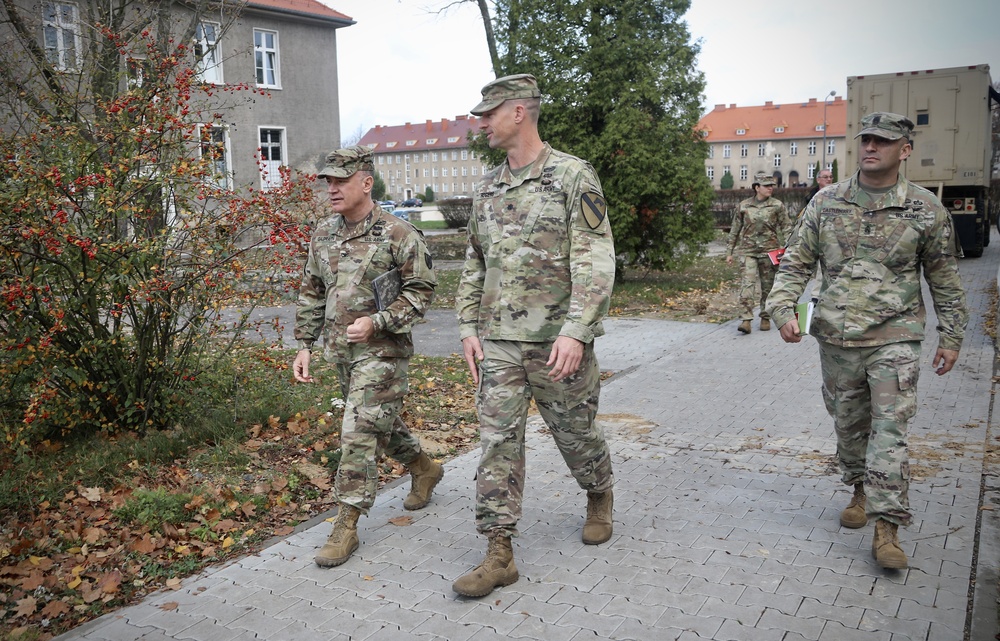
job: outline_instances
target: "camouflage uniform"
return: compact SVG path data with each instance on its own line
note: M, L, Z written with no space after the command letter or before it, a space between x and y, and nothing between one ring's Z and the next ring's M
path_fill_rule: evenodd
M770 318L765 309L765 302L772 288L777 266L772 264L767 252L784 247L791 231L791 225L787 208L780 200L770 197L763 201L758 200L756 195L740 202L734 214L728 241L727 256L737 253L742 257L739 303L743 311L741 319L749 322L753 317L753 310L756 305L755 294L759 279L760 291L760 319ZM774 184L774 178L757 176L758 184Z
M351 233L339 213L319 223L311 239L298 299L295 330L300 349L309 349L324 331L324 359L336 363L346 404L341 434L342 454L334 489L337 500L366 512L374 503L378 480L377 462L383 452L402 463L409 463L421 453L419 442L411 435L399 415L408 386L408 359L413 353L410 327L429 307L436 283L431 258L420 232L408 223L375 207ZM399 267L403 291L387 309L377 311L371 279L395 267ZM376 335L367 343L348 343L345 329L363 315L372 318Z
M591 492L606 492L614 485L610 455L602 430L595 422L601 380L592 341L605 333L601 322L609 307L615 269L613 241L600 182L589 163L545 146L536 161L514 175L506 161L479 183L469 224L469 244L456 302L461 338L479 337L484 351L477 402L481 425L482 455L478 469L476 518L478 531L514 535L520 515L524 476L524 432L527 413L532 396L579 486ZM576 373L558 382L551 382L546 364L554 341L561 334L585 343L584 359Z
M909 475L907 447L907 423L916 411L916 387L926 314L921 294L921 270L929 285L938 318L941 349L960 350L968 317L956 259L959 253L950 215L933 194L900 176L896 185L883 195L874 197L862 190L856 173L850 180L824 188L808 203L796 235L784 256L767 307L779 327L794 319L794 307L818 261L823 278L810 330L819 342L825 403L835 423L843 482L849 485L864 482L868 514L902 526L911 520L907 495Z

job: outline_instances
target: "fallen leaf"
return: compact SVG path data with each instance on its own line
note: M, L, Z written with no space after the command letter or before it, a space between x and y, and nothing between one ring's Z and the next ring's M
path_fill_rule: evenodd
M68 604L60 600L55 600L49 602L42 610L41 615L46 618L54 618L68 613L71 609Z
M101 577L97 584L97 588L105 594L111 594L118 591L123 577L121 573L118 569L114 569Z
M286 536L294 532L294 527L288 525L279 527L274 530L274 536Z
M181 579L174 577L175 578L170 578L166 580L165 585L168 589L174 590L178 590L181 585Z
M227 536L222 542L222 547L223 549L227 549L233 545L235 541L234 541L233 537L229 536Z
M131 550L143 554L151 554L155 549L155 545L150 534L146 533L141 539L132 542L130 546Z
M15 616L22 616L26 617L34 614L37 606L37 599L29 595L22 599L16 602L18 606L15 612Z
M100 487L86 488L80 487L82 488L78 488L78 494L83 498L92 503L100 501L103 491Z
M406 526L411 525L413 521L413 517L408 515L399 516L397 517L391 518L387 521L391 524L398 526Z
M44 573L40 570L34 571L27 577L20 582L20 587L26 591L30 592L43 585L44 583Z
M179 606L179 602L168 602L159 606L159 609L166 611L171 611L176 610Z

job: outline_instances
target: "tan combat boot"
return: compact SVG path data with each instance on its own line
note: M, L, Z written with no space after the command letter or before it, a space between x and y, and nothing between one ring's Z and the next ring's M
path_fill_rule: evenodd
M759 325L760 331L769 331L771 327L769 318L762 318Z
M429 503L433 489L443 477L444 473L443 466L429 458L425 453L421 452L419 456L407 465L411 476L411 489L403 504L404 508L408 510L415 510L423 508Z
M468 597L481 597L490 593L494 588L510 585L519 579L518 571L514 562L511 540L509 536L494 534L489 536L489 542L486 556L482 563L470 572L456 580L453 585L453 590L459 594Z
M893 569L903 569L908 567L908 559L899 544L898 533L898 526L883 519L877 519L875 525L875 529L872 541L872 555L882 568Z
M361 514L360 510L350 505L340 504L339 510L333 525L333 529L325 545L317 554L314 559L315 563L321 567L333 567L338 566L346 562L359 545L357 533L357 523Z
M587 516L583 529L582 538L583 544L594 545L603 543L610 539L613 532L612 514L613 510L613 493L610 489L604 493L588 492Z
M840 524L845 527L855 529L863 527L867 524L868 520L866 513L866 497L862 483L856 483L854 486L854 493L848 507L841 512L840 519Z
M751 320L745 320L738 326L738 331L744 334L748 334L751 333Z

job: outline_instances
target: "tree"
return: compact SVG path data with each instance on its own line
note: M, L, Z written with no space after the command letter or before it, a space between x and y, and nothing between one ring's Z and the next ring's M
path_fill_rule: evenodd
M832 163L831 174L832 172L832 182L839 182L839 177L838 160L835 158Z
M375 201L380 201L385 198L387 189L385 182L377 172L373 172L374 182L372 192L372 196Z
M497 34L496 75L529 72L537 77L544 97L540 127L543 137L555 147L591 161L601 179L609 207L620 267L675 268L693 259L714 234L711 206L713 190L703 171L708 146L695 130L700 114L704 77L695 67L699 46L690 42L690 34L681 17L691 4L686 0L496 0L492 33Z
M732 189L734 185L734 179L731 173L725 173L720 180L720 189L725 190Z
M186 404L205 376L242 333L255 300L254 283L281 283L294 269L305 234L301 223L314 207L311 181L300 182L284 171L281 186L268 191L231 187L220 170L217 131L201 123L219 122L224 105L256 97L262 92L246 84L210 85L199 81L199 66L214 53L189 46L206 12L232 20L238 15L208 0L182 3L129 0L109 0L86 4L78 33L63 33L75 46L48 51L39 46L40 13L36 4L3 0L5 45L0 52L0 136L6 149L0 194L0 381L6 395L0 403L0 426L6 446L19 456L30 452L33 442L53 436L173 427L192 409ZM228 319L222 311L233 305L247 311ZM59 9L76 12L76 3Z
M434 202L435 195L433 190L429 184L426 188L424 193L423 202L427 203Z
M813 173L812 187L817 187L818 185L817 179L820 172L820 161L816 161Z

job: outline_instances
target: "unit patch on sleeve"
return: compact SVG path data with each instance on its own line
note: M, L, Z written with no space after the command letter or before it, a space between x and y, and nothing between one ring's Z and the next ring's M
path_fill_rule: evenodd
M581 196L581 206L584 219L591 229L596 229L601 225L605 218L607 209L607 204L602 195L596 192L587 192Z

